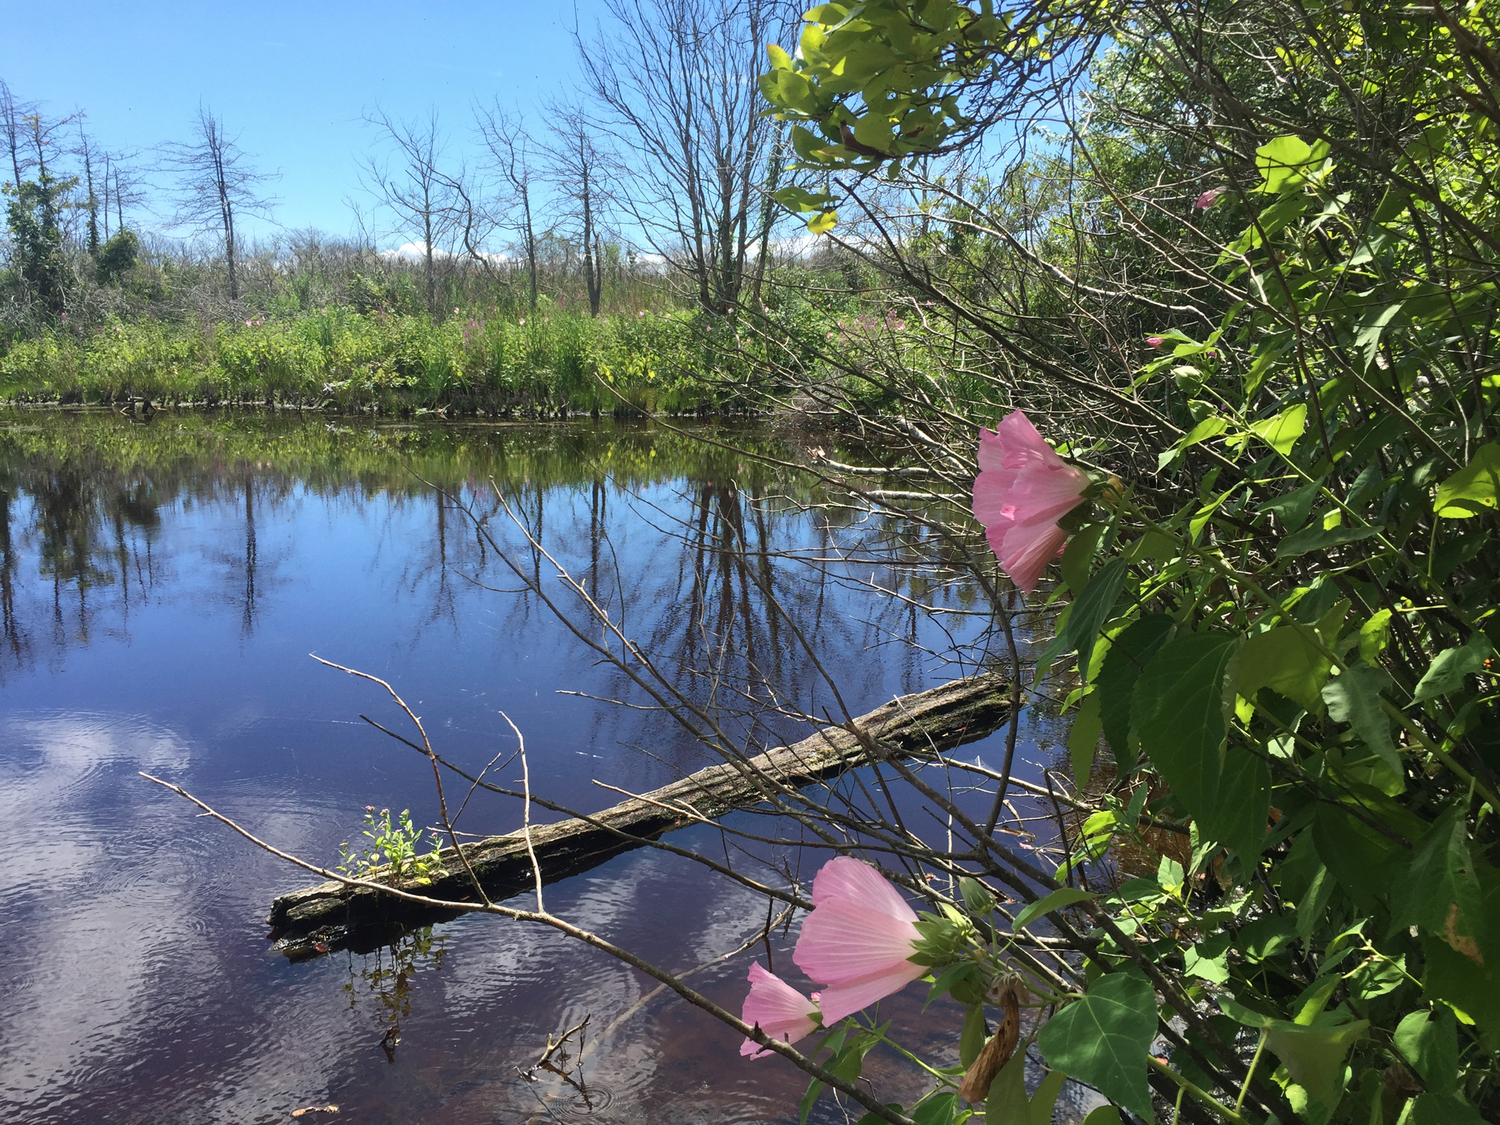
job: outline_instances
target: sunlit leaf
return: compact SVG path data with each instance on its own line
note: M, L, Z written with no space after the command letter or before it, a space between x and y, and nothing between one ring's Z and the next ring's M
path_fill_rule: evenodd
M1447 1008L1440 1008L1435 1013L1419 1010L1408 1013L1401 1021L1394 1034L1395 1046L1420 1076L1430 1092L1451 1094L1456 1088L1459 1060L1456 1020Z
M1495 657L1495 649L1483 633L1475 633L1464 646L1447 649L1437 655L1414 690L1414 701L1421 702L1463 690L1465 675L1484 671L1486 660Z
M1027 926L1030 922L1043 915L1070 905L1095 898L1095 894L1074 888L1064 887L1050 893L1039 900L1028 905L1015 919L1014 927L1017 931Z
M1497 505L1497 495L1500 491L1500 444L1488 444L1478 450L1468 465L1445 480L1438 486L1434 503L1434 511L1438 516L1451 519L1470 518L1487 509L1494 509Z
M1157 1030L1156 998L1152 985L1142 977L1116 971L1095 981L1086 996L1062 1009L1043 1028L1036 1041L1049 1065L1082 1082L1092 1085L1113 1101L1149 1120L1154 1116L1147 1077L1148 1052Z
M1241 648L1238 655L1237 692L1252 702L1260 688L1268 687L1300 704L1309 711L1318 710L1322 701L1320 693L1332 667L1304 628L1280 627L1250 637Z

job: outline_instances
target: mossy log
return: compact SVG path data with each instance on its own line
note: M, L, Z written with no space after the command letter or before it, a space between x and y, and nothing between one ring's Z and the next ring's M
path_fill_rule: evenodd
M871 761L861 741L844 727L828 726L802 741L740 761L716 765L587 817L576 817L530 828L531 841L544 884L581 873L674 830L763 803L777 788L801 788ZM338 949L372 950L411 926L453 918L462 910L440 911L365 887L330 881L275 898L268 919L278 949L292 959L312 957ZM999 728L1009 717L1009 696L1001 676L983 674L896 699L856 720L857 727L873 740L882 756L918 757L981 739ZM492 901L507 898L533 887L535 878L524 835L520 831L463 845L465 857ZM442 850L444 873L428 883L397 883L414 894L455 902L475 901L472 881L451 847Z

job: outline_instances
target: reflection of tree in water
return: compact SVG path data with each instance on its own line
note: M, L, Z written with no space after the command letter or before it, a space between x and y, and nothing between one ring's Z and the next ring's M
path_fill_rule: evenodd
M343 987L350 998L350 1010L359 1007L361 1001L369 1001L379 1034L379 1042L390 1063L395 1062L395 1049L399 1042L402 1021L410 1015L414 978L421 971L440 971L446 951L446 935L434 935L430 925L406 934L391 944L357 958L349 954L349 979Z
M523 487L506 492L506 503L526 531L517 530L492 493L482 488L466 494L473 522L490 533L520 573L490 568L493 588L515 587L517 577L541 590L555 586L536 544L545 547L712 722L748 749L796 736L800 714L843 716L842 703L825 676L837 680L844 701L858 711L886 694L891 667L899 668L900 692L926 687L926 678L974 628L959 621L972 597L959 565L934 564L929 532L902 521L792 502L761 475L750 471L743 482L695 474L669 488L634 490L616 485L601 473L585 484L550 490ZM620 710L596 709L592 740L638 741L682 771L701 766L692 743L671 739L659 718L646 714L635 731ZM508 606L503 635L526 626L538 602L523 590ZM872 647L903 641L900 662L867 659ZM616 699L641 702L622 673L609 693ZM928 628L933 607L953 614L952 631Z
M148 593L157 578L151 540L160 525L159 503L150 480L110 472L85 453L67 460L5 457L0 447L0 626L6 665L22 669L36 659L38 639L54 652L90 640L96 617L105 606L117 603L126 616L131 604ZM21 563L33 551L37 583L33 584ZM46 610L41 609L42 586L47 587Z
M289 556L288 548L263 558L257 525L257 512L263 510L274 511L288 500L296 486L294 480L283 474L265 471L261 466L240 465L220 479L209 482L205 498L218 501L235 514L241 526L235 550L216 550L209 556L226 569L226 582L221 598L238 608L242 635L248 636L255 631L262 603L269 591L276 583L276 568Z
M390 530L376 551L396 550L405 593L431 602L424 622L458 631L468 576L509 589L520 585L498 563L471 514L520 562L530 583L550 585L549 565L498 508L488 482L495 481L523 521L675 677L678 685L753 742L770 738L780 708L840 712L805 646L836 663L829 671L862 698L886 693L888 668L902 667L902 691L915 686L933 662L914 641L940 602L957 614L966 595L940 563L946 548L917 525L830 506L795 478L772 474L748 459L643 426L513 429L475 441L462 430L335 432L318 423L244 417L227 427L189 415L173 427L129 427L110 417L47 418L26 433L0 431L0 629L6 666L24 667L44 653L86 642L103 619L109 632L128 632L131 609L163 594L175 576L161 529L176 507L216 505L233 520L232 545L211 547L204 557L223 567L219 596L235 606L245 634L256 630L279 565L297 545L270 554L262 530L295 493L348 498L356 507L382 496ZM557 626L531 595L486 599L506 619L499 633ZM899 661L864 659L866 650L900 637L908 642ZM399 513L413 509L428 529L415 535ZM733 438L748 447L769 440L752 431Z

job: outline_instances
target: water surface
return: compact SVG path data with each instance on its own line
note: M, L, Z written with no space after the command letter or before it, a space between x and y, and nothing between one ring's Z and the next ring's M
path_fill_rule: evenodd
M762 593L772 589L857 713L967 671L979 594L940 566L912 572L905 563L938 556L921 529L829 506L759 463L657 426L596 422L527 427L396 425L252 415L159 415L145 427L110 413L9 413L0 418L0 773L0 939L0 1110L7 1122L276 1122L300 1107L338 1104L346 1122L792 1121L804 1082L783 1062L740 1060L734 1036L636 972L549 932L484 918L459 919L376 954L290 964L269 949L262 920L272 897L310 880L138 776L142 770L179 784L281 848L326 863L359 834L365 807L410 808L420 824L438 813L427 761L361 722L361 712L394 727L402 717L378 688L315 664L309 652L381 676L408 700L444 755L475 769L515 744L503 710L525 733L533 790L582 810L618 801L595 780L639 793L711 761L666 714L612 704L649 702L524 588L495 545L576 618L578 607L496 498L653 654L670 679L751 745L806 733L776 708L839 711L817 669ZM711 962L692 979L704 992L737 1011L751 952L724 957L761 930L764 902L678 857L643 850L547 890L547 907L675 970ZM554 1076L524 1077L548 1038L590 1017L578 1091ZM518 803L475 797L458 825L476 834L519 826ZM795 438L747 428L709 434L784 457L800 457ZM693 830L672 841L725 856L719 834ZM936 622L894 593L945 611ZM793 847L757 858L802 864ZM518 761L495 778L518 784ZM830 1102L815 1118L844 1120Z

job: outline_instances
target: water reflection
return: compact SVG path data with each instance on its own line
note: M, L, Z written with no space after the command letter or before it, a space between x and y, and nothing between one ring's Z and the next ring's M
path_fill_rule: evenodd
M584 1116L597 1121L792 1120L802 1084L786 1067L742 1064L734 1038L630 970L552 934L477 918L460 921L368 961L333 958L297 966L267 955L261 921L271 898L304 880L135 777L141 768L186 786L288 850L334 862L340 841L358 836L364 806L410 808L422 824L436 816L427 764L359 723L359 712L389 719L367 687L311 664L310 650L386 677L420 712L445 755L474 770L514 745L500 708L525 729L536 790L584 810L618 800L593 780L641 792L706 763L701 748L660 714L597 701L651 702L568 633L495 553L498 545L541 590L559 590L548 564L498 503L502 495L525 526L723 727L754 743L795 725L781 710L840 710L801 639L809 640L855 712L960 672L978 598L921 527L823 506L801 484L775 479L756 462L651 426L425 427L163 414L141 427L112 415L6 415L0 441L0 846L15 862L1 873L0 1102L6 1121L274 1121L301 1107L334 1104L359 1122L516 1122ZM723 1003L738 1004L748 955L717 962L764 925L764 903L675 857L638 852L547 890L548 906L676 969L709 964L694 980ZM589 1017L589 1035L568 1073L525 1076L549 1041ZM518 826L518 804L473 802L460 827L484 834ZM738 442L788 456L773 433L736 432ZM721 849L717 835L688 832L674 841ZM941 629L903 597L947 610Z

